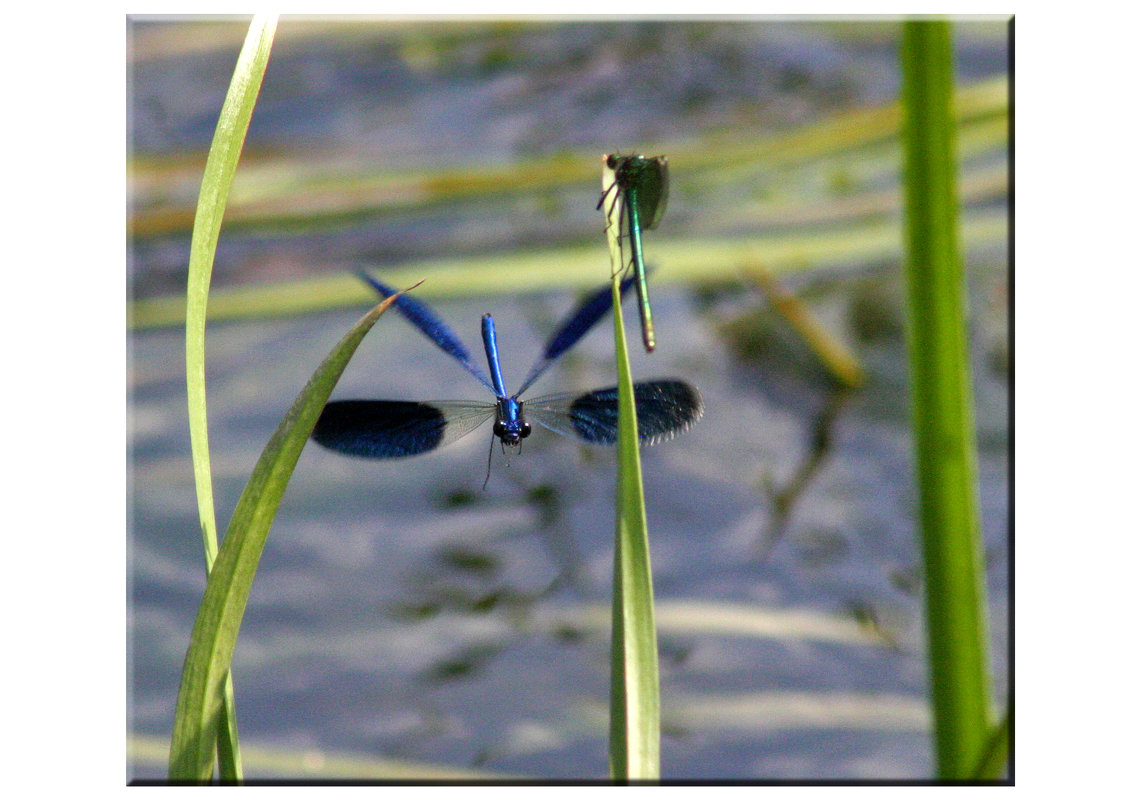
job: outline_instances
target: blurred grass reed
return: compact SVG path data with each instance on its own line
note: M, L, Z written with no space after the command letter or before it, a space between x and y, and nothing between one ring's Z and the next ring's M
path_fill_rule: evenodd
M502 165L454 167L431 171L393 171L376 169L373 164L349 159L295 159L279 153L248 154L226 216L226 230L285 231L292 234L312 229L322 230L376 216L430 210L461 201L484 203L487 199L537 195L542 192L584 185L593 180L593 153L588 149ZM723 183L741 178L750 183L775 178L779 184L790 170L810 164L891 170L898 163L889 155L900 143L901 102L897 100L877 107L845 111L783 133L755 136L743 125L698 139L654 142L650 151L664 153L681 168L681 184L691 190L716 189ZM139 207L132 222L134 235L140 239L182 233L192 226L192 212L182 198L202 168L197 158L161 159L139 158L129 165ZM956 103L962 152L974 157L1002 146L1007 139L1007 79L1000 77L958 89ZM809 213L816 207L813 196L801 199L800 210ZM777 217L783 217L782 201L772 207ZM791 179L783 187L790 197Z
M792 328L815 355L833 381L847 389L858 389L866 379L863 368L854 354L819 322L802 300L779 284L771 273L759 265L751 265L745 271L745 275L759 287L771 306Z
M900 103L840 113L815 124L770 137L719 133L695 142L658 143L653 152L665 152L680 169L681 192L693 197L736 186L775 188L771 195L758 194L709 220L705 232L692 236L651 238L651 257L661 266L653 282L710 285L737 281L745 266L755 259L773 274L822 267L901 259L900 185L890 182L899 172ZM379 224L384 217L456 204L483 206L488 198L536 198L593 180L593 154L569 152L550 159L504 166L455 168L436 171L378 172L370 164L287 162L278 156L244 167L234 193L241 196L226 215L226 232L244 228L279 237L366 221ZM600 251L585 235L577 243L469 257L431 259L382 271L408 284L427 277L424 297L437 298L508 291L591 288ZM285 316L369 303L365 292L345 267L342 271L325 277L217 289L210 305L210 320ZM1006 167L981 163L982 156L1003 147L1008 132L1006 79L998 78L958 90L959 150L974 162L962 179L963 198L972 205L1006 195ZM175 235L187 226L188 211L178 202L192 162L132 162L131 177L137 196L133 232L138 239ZM141 329L181 324L184 307L180 297L150 297L131 303L131 326ZM973 246L1003 242L1008 230L1001 210L975 210L966 221L965 239ZM818 180L833 186L822 197L807 189ZM838 176L849 176L862 187L839 188ZM731 230L739 225L762 232L738 236Z
M938 779L969 780L991 772L986 755L997 739L991 727L982 546L976 501L977 467L968 362L963 265L958 241L959 213L955 172L955 123L952 80L952 53L949 23L934 19L905 22L902 53L906 115L905 145L907 337L922 549L924 561L928 644Z
M731 240L711 239L651 240L650 252L664 268L651 277L652 285L693 284L708 287L737 282L755 257L767 272L780 275L819 268L898 260L902 252L901 230L897 223L883 220L809 233L772 234ZM421 296L431 299L564 289L583 291L594 287L595 269L601 252L590 245L426 261L381 271L396 286L427 278ZM321 277L218 289L211 295L209 321L243 320L293 316L368 304L370 296L348 270ZM139 330L179 325L184 318L184 303L178 296L139 299L131 305L133 327ZM970 246L977 247L1003 243L1008 233L1003 213L996 209L969 214L964 230Z

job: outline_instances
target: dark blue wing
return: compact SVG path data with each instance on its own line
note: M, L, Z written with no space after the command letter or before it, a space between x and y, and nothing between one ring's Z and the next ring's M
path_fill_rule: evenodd
M311 435L320 445L344 454L372 458L396 458L416 455L437 449L462 437L495 415L495 404L471 401L421 402L376 400L344 400L327 403Z
M618 394L616 386L578 395L547 396L524 402L523 407L525 417L561 434L575 437L594 444L613 445L617 440ZM639 438L642 444L650 445L665 441L686 430L699 420L704 411L701 396L695 387L675 378L634 383L635 404L638 418Z
M519 397L549 367L551 363L575 344L612 308L613 301L611 288L605 285L588 295L564 321L549 339L539 360L532 368L520 389L515 395ZM634 278L633 274L622 281L621 290L624 295Z
M456 335L437 315L428 305L409 294L403 294L394 302L394 306L404 317L433 341L444 351L453 357L480 382L493 391L493 385L486 375L473 361L470 353ZM387 298L395 294L397 290L373 278L363 271L358 271L357 275L372 286L382 297Z

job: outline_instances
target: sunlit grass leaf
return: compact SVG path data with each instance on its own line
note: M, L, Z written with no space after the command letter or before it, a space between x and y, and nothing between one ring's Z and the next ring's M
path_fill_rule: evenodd
M378 305L357 322L324 360L294 402L266 446L238 502L207 583L193 629L182 675L170 753L169 778L176 781L207 781L212 775L217 720L222 708L222 687L229 668L252 582L273 519L295 465L330 394L363 337L398 294Z
M623 261L617 226L608 226L607 237L611 255L614 329L618 372L618 416L617 487L612 628L610 714L610 774L615 781L660 779L660 701L658 658L651 571L639 445L637 415L621 305L619 272ZM620 193L606 192L606 219L618 220ZM603 189L607 189L614 175L604 168Z
M658 779L660 775L660 699L657 646L651 571L635 403L617 281L614 281L614 315L618 365L619 413L616 531L613 602L610 731L611 776L615 779Z
M211 571L217 551L216 526L209 451L205 381L205 333L207 304L217 243L232 182L267 64L276 28L276 17L260 15L253 19L237 61L205 165L192 232L185 311L186 335L186 380L189 424L195 483L206 568ZM230 677L226 676L220 718L218 749L221 777L235 783L242 778L233 689Z

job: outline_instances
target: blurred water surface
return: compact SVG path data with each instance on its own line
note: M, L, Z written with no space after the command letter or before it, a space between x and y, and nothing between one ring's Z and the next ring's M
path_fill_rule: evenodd
M858 393L839 394L808 365L754 289L661 286L652 293L660 345L655 355L632 354L636 379L678 375L700 387L707 405L704 420L677 440L643 451L662 660L663 776L673 778L920 778L933 774L901 323L901 275L896 264L864 264L833 277L812 274L789 282L862 360L869 379ZM348 460L310 445L301 458L267 544L238 641L234 669L241 741L302 754L344 754L543 778L601 778L606 775L607 623L612 555L614 454L537 431L507 466L498 454L483 492L490 433L487 427L444 451L394 463ZM739 124L784 131L836 111L891 101L898 88L895 27L890 23L676 22L424 23L285 21L247 141L248 155L338 163L360 158L388 170L495 164L582 148L630 152L646 142L701 137ZM168 738L188 635L204 584L184 399L183 332L162 328L131 334L130 733L141 738ZM602 238L593 187L560 197L554 209L534 197L488 214L475 203L390 214L377 221L307 231L223 231L214 285L279 280L365 263L377 270L414 261ZM312 370L362 310L344 310L313 317L211 325L208 334L208 384L218 520L222 531L262 447ZM175 161L206 150L245 24L135 19L131 22L131 146L134 163ZM1002 703L1006 683L1008 543L1007 248L969 249L971 343L995 692ZM382 319L343 377L335 397L486 399L484 389L399 318ZM575 300L567 293L492 295L435 304L470 346L477 345L480 314L496 316L506 377L521 380L553 325ZM172 231L131 240L130 290L138 298L184 289L188 233ZM602 326L542 378L533 394L613 384L613 344ZM1003 22L957 25L958 79L973 82L1004 72L1007 27ZM682 194L676 167L669 236L712 226L697 198ZM128 768L132 778L164 777L161 760L138 758ZM135 214L161 202L159 191L134 189ZM248 775L303 775L296 769Z

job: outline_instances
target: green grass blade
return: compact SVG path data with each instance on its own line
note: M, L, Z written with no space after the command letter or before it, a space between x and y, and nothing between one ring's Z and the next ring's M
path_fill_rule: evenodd
M218 717L222 714L222 687L229 670L239 628L261 553L272 521L297 460L333 388L361 340L397 295L369 311L344 337L322 363L296 399L265 448L239 500L210 574L194 626L183 670L176 711L170 754L169 773L170 780L202 782L211 778Z
M205 333L206 313L214 259L226 203L271 47L276 22L274 17L256 17L251 25L222 108L204 172L191 242L186 308L186 353L190 432L199 509L207 563L212 564L217 548L208 441L205 387Z
M619 415L618 420L616 533L612 611L610 722L610 774L615 781L660 779L660 699L656 628L636 411L621 303L619 278L623 259L617 226L608 225L606 233L611 256L614 327L618 368ZM607 192L604 210L607 220L618 220L620 193ZM604 167L602 189L607 190L614 174Z
M635 403L622 315L619 283L616 279L613 283L614 301L614 320L618 369L619 404L618 461L613 603L610 729L610 766L612 779L620 780L660 779L660 696L657 645L651 572Z
M975 493L977 476L968 364L963 271L957 235L959 216L954 165L955 123L952 106L952 57L949 26L946 21L912 21L905 24L903 43L904 95L907 117L905 133L908 342L923 558L925 563L927 632L935 725L938 778L967 779L990 735L990 711L985 646L984 573Z
M207 571L211 569L217 553L216 526L209 455L205 382L205 330L207 303L217 242L230 188L267 63L276 27L276 17L260 15L253 19L235 67L233 77L221 111L203 175L191 242L186 307L186 369L189 424L198 507ZM221 778L226 781L239 782L242 776L231 676L226 676L223 691L223 708L219 718L218 753Z

